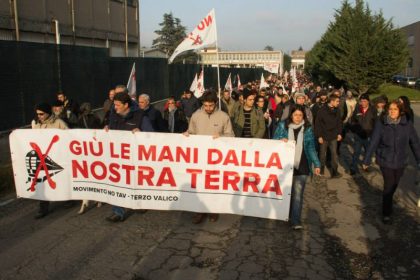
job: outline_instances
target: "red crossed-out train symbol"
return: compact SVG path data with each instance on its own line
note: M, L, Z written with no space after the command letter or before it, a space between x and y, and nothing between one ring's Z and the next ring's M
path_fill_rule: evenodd
M195 35L191 32L188 36L188 38L192 40L193 41L192 45L202 45L202 43L203 43L201 38L200 35L196 34L198 35Z
M28 174L28 179L27 183L31 181L31 185L28 190L34 192L37 183L47 181L51 188L54 189L56 188L56 182L50 178L64 169L52 160L48 155L54 143L58 142L59 136L55 135L52 139L48 146L44 154L38 145L34 142L30 142L30 146L34 149L27 153L26 158L26 163ZM42 171L44 171L44 174L41 178L40 173Z

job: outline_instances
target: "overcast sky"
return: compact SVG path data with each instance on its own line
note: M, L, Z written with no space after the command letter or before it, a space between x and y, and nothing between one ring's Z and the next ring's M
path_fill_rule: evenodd
M160 29L159 23L163 21L163 14L172 12L174 16L180 19L182 24L187 27L187 32L191 31L211 9L215 8L219 45L224 50L261 50L267 45L271 45L274 49L289 52L301 46L308 51L326 30L329 23L333 18L336 9L340 9L342 1L338 0L214 0L140 0L140 38L142 46L152 47L152 40L157 37L154 31ZM373 11L378 13L381 9L386 20L392 18L395 26L402 27L420 20L420 0L365 0Z

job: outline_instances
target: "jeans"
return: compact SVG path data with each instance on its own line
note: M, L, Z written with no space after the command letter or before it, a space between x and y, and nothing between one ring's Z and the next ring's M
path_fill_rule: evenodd
M291 202L290 219L292 226L301 224L300 220L303 202L303 196L307 178L309 176L305 175L296 175L298 176L293 176L292 189Z
M337 140L332 140L328 141L324 140L323 144L320 144L320 156L321 168L325 167L326 163L327 148L329 149L331 156L331 167L333 171L333 172L337 172L338 166L337 146Z
M393 207L392 203L393 199L393 196L397 188L404 171L404 168L394 169L384 167L380 167L383 177L384 181L383 200L382 210L383 216L390 216L392 213Z
M125 214L126 212L124 208L122 207L116 206L112 206L112 209L113 213L121 217L121 218L125 218Z
M358 165L360 156L362 153L362 147L364 148L365 154L367 150L370 142L370 138L368 138L364 139L355 134L354 135L354 151L350 168L355 171L357 170Z

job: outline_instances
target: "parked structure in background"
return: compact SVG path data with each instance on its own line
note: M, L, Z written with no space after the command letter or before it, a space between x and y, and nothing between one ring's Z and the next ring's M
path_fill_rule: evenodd
M252 68L260 67L264 67L265 65L278 64L281 72L284 66L283 53L282 51L219 51L219 63L220 67ZM201 64L206 65L217 66L217 54L216 49L207 49L199 52Z
M150 48L141 48L140 51L140 57L160 58L164 58L168 59L169 57L166 53L158 49Z
M301 47L299 50L295 50L291 51L291 65L292 69L294 67L298 70L303 70L305 67L305 61L306 51L304 51Z
M400 29L406 34L409 52L410 56L405 70L402 74L408 76L420 77L420 21L406 26L405 26Z
M12 0L8 1L2 0L0 4L0 40L11 40L41 43L58 43L70 45L109 48L109 56L120 57L140 57L139 28L139 0L85 0L81 1L71 0Z

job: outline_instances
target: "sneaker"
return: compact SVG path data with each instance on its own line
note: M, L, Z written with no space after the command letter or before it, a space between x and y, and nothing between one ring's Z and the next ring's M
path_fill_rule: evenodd
M218 219L219 215L217 214L209 214L209 221L212 222L216 222Z
M294 230L302 230L303 228L303 226L299 224L300 225L295 225L291 228Z
M192 223L195 224L200 224L205 218L206 214L202 213L197 213L193 216L192 221Z
M390 216L384 216L382 220L384 224L388 224L386 225L392 224L392 221Z
M341 178L342 176L343 175L336 171L333 171L331 177L332 178Z
M39 212L36 214L34 218L37 219L41 219L48 215L50 213L47 211L45 212Z
M69 209L73 207L75 204L75 202L71 200L67 201L63 204L63 206L65 209Z
M124 221L124 218L118 215L114 214L112 215L111 216L106 218L106 220L113 223L122 222Z

